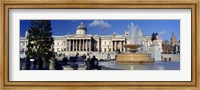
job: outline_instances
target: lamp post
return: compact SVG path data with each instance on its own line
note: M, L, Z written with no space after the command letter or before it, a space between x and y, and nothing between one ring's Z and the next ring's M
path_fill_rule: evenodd
M31 63L31 70L35 70L34 60L35 61L33 58L30 59Z

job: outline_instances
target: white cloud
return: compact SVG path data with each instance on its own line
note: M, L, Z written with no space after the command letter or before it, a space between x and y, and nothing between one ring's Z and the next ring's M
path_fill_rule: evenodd
M111 26L112 25L107 22L102 20L94 20L93 22L89 24L89 27L93 27L97 29L103 30L107 29L111 27Z
M166 34L168 32L164 30L162 31L161 31L158 33L160 36Z

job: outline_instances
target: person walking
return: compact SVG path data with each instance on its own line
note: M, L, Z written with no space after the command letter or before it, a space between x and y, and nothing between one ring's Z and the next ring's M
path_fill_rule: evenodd
M90 59L90 55L88 54L87 53L86 60Z
M52 70L56 70L56 66L57 58L56 60L55 55L53 55L49 61L50 61L49 69Z
M86 70L89 70L90 68L90 55L88 53L85 60L85 66Z
M91 66L92 71L93 69L97 69L98 64L98 60L94 55L92 59L91 60L91 64L90 62Z
M107 60L111 60L111 56L108 52L107 56Z
M91 70L91 59L87 59L86 62L86 70Z
M62 63L63 65L67 65L68 59L64 54L63 60L62 58Z
M99 64L98 60L94 55L93 59L94 57L94 69L98 69L97 70L99 69Z

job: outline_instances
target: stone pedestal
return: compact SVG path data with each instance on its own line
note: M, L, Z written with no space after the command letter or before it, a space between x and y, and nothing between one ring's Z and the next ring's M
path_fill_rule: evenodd
M120 54L116 56L116 63L119 64L126 64L141 63L151 63L155 62L151 59L151 55L149 54L138 54L132 53L130 54Z
M153 44L152 43L150 50L151 48L151 56L152 60L157 61L161 61L162 60L161 57L161 51L159 49L159 45L157 41L154 41Z

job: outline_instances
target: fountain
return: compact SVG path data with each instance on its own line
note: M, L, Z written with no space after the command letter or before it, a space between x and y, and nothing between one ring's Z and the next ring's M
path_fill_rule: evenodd
M138 28L136 25L135 27L133 23L130 24L132 25L128 25L128 30L130 31L131 35L131 44L127 44L123 46L127 49L127 51L130 53L125 53L116 55L116 63L119 64L125 64L140 63L151 63L155 61L151 59L151 55L146 53L137 53L138 49L138 48L142 46L141 44L137 44L137 32Z

